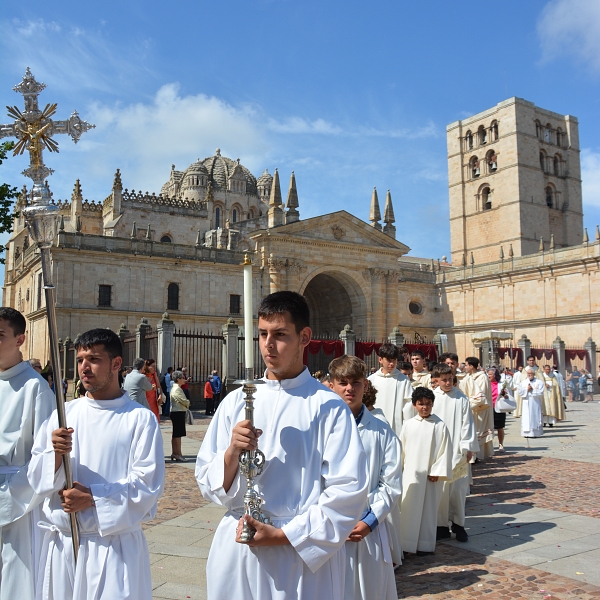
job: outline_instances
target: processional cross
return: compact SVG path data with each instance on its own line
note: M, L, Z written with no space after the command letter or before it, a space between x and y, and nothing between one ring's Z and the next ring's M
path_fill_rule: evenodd
M50 189L45 179L54 172L43 163L43 149L58 153L58 144L52 137L56 134L69 134L76 144L82 134L95 126L81 119L75 110L67 120L55 121L50 118L56 113L57 104L47 104L44 110L40 110L38 104L39 93L46 87L44 83L37 83L28 66L26 72L20 83L12 89L24 97L25 110L21 112L16 106L7 107L9 116L15 119L12 124L0 125L0 139L6 137L14 137L18 140L14 148L14 156L21 155L26 149L29 153L30 165L21 173L33 180L33 186L23 213L32 239L37 243L41 256L42 276L44 285L51 358L55 373L55 389L59 427L66 427L65 402L60 373L60 360L55 305L54 286L52 280L52 268L50 250L56 235L59 207L51 203ZM71 513L70 518L74 555L76 561L79 547L79 538L75 513ZM69 455L65 454L63 459L67 488L74 487Z

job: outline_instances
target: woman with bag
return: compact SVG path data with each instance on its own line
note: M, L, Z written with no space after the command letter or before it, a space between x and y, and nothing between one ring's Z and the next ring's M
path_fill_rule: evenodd
M501 382L501 377L499 371L494 368L487 369L487 374L490 381L490 385L492 393L492 398L494 422L494 429L498 431L499 452L504 452L504 442L506 419L506 412L499 412L498 410L497 403L499 399L505 399L509 398L509 394L506 388L506 382Z
M181 445L181 438L186 436L186 413L190 405L190 401L187 398L181 386L186 380L185 375L180 371L174 371L171 376L172 385L170 395L171 404L170 411L170 417L173 425L172 440L172 450L171 461L186 462L182 454Z

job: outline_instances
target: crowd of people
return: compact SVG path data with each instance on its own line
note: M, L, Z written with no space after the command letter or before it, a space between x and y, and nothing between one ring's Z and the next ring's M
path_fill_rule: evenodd
M310 341L309 310L303 297L293 292L276 292L263 299L258 309L259 344L267 372L255 394L253 423L247 418L245 392L238 388L221 400L222 383L215 370L203 385L207 416L214 414L197 457L195 474L202 496L228 509L216 530L207 563L208 599L397 599L394 571L412 556L434 553L437 541L453 537L466 543L465 504L470 491L473 464L494 455L494 430L498 436L498 450L503 452L506 413L521 417L522 435L535 438L564 419L564 399L582 372L563 376L548 365L540 369L532 355L523 370L481 369L478 358L445 353L429 364L420 350L408 354L388 342L378 349L379 368L370 373L362 360L347 355L332 360L327 371L313 378L303 363L304 350ZM124 371L120 338L108 329L93 329L79 336L75 344L81 397L65 405L68 428L60 425L51 388L40 372L40 361L24 362L20 350L25 340L26 319L15 309L0 308L0 390L5 408L0 414L0 599L150 599L152 595L149 555L141 524L154 518L165 481L165 458L159 424L161 413L172 420L172 461L184 461L181 446L190 404L187 369L171 368L160 378L154 360L137 358L129 371ZM248 511L247 482L239 467L252 459L263 469L254 482L261 500ZM75 560L70 516L75 513L80 539ZM65 455L69 456L74 484L66 489ZM254 453L259 447L266 460L263 465ZM241 533L251 530L249 542Z

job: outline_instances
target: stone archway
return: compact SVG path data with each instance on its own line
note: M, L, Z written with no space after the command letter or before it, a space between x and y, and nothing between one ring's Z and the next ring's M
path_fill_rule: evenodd
M311 315L310 325L315 338L324 337L336 337L346 324L350 325L359 337L366 335L368 331L366 300L363 292L355 280L347 274L337 271L326 271L316 274L306 285L303 292L309 306Z

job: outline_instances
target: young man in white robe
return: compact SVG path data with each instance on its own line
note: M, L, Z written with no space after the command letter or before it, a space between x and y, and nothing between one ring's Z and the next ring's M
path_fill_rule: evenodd
M452 481L452 450L448 429L441 419L432 413L435 398L434 391L420 385L413 391L412 402L418 415L404 422L401 437L403 478L404 491L401 506L401 540L403 551L414 553L421 556L435 552L437 525L437 514L442 493L444 481Z
M465 368L466 376L460 380L459 386L461 390L469 398L475 422L480 450L477 454L477 458L482 460L494 455L493 438L494 425L493 414L493 408L491 386L487 373L479 370L479 359L475 357L467 357L465 360ZM474 382L475 386L467 386L470 380ZM475 392L475 396L470 396L473 392Z
M39 506L43 499L35 494L27 479L27 470L35 437L38 431L55 406L54 395L47 383L22 356L21 348L25 340L26 321L22 314L14 309L3 306L0 310L0 559L0 600L33 600L35 595L35 578L40 548L37 525L40 515Z
M377 391L377 405L383 411L386 418L396 435L400 436L403 418L403 409L405 404L410 402L412 394L412 388L410 380L397 369L399 354L398 348L393 344L384 342L378 350L379 370L368 378L371 384Z
M431 374L427 371L427 367L424 354L421 350L414 350L411 354L411 363L413 367L412 382L413 389L420 386L431 388Z
M522 436L526 438L535 437L541 437L543 433L542 403L545 386L541 380L537 378L533 367L529 366L524 370L526 374L526 379L520 382L518 388L518 392L522 400L521 431Z
M469 483L470 479L469 464L473 454L479 450L475 425L469 401L461 391L453 385L454 379L454 373L452 367L446 364L439 364L434 367L432 375L437 381L438 387L434 390L435 398L433 413L443 421L449 431L452 445L452 482L443 482L442 496L438 510L437 523L437 539L446 539L450 537L449 523L452 522L452 530L456 535L457 541L464 542L468 541L468 536L464 528L465 520L465 508L466 498L469 493Z
M59 428L56 410L41 428L36 438L28 473L30 483L37 494L47 496L42 509L49 525L42 526L45 534L39 572L39 598L45 600L86 600L91 598L151 600L152 594L149 554L141 523L155 517L159 497L163 491L165 469L162 439L158 423L151 411L141 406L120 389L118 375L122 362L121 341L115 333L106 329L95 329L82 334L75 343L78 368L86 395L66 404L67 428ZM77 563L75 567L69 515L76 512L80 538ZM73 489L65 489L64 455L70 451L74 483Z
M548 426L553 427L556 423L565 419L565 414L563 400L563 396L561 388L560 381L556 375L552 370L550 365L546 364L543 368L542 376L544 381L545 388L543 397L542 408L543 420L544 426Z
M303 353L311 338L308 306L304 298L295 292L281 291L265 297L258 308L259 346L267 368L262 385L257 385L254 403L254 428L245 415L245 397L241 388L226 396L209 426L197 458L196 476L201 492L206 499L227 507L228 511L217 528L207 563L208 599L281 600L292 598L303 600L318 598L341 600L344 594L345 560L344 543L361 516L367 498L368 486L366 458L352 414L340 397L313 378L303 363ZM266 460L263 471L256 479L256 485L264 501L262 512L270 518L271 525L244 515L244 496L247 484L239 469L239 454L258 447L264 453ZM256 534L248 544L241 543L240 535L244 519Z
M402 492L402 478L400 461L401 451L399 440L388 424L374 417L363 403L363 397L367 384L365 363L354 356L343 356L332 361L329 366L330 386L348 406L353 414L366 455L369 484L367 501L360 519L350 534L345 544L346 556L345 600L369 600L375 598L382 600L397 600L397 595L392 558L391 546L396 536L386 518L397 504Z

